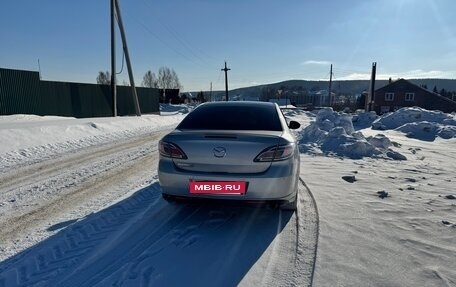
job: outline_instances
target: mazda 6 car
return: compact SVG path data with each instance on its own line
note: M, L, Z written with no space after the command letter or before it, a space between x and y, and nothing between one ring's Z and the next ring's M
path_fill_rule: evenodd
M300 157L296 140L290 130L299 128L300 124L294 121L288 123L277 104L266 102L213 102L200 105L185 117L175 130L163 137L159 143L159 151L160 155L158 173L163 199L170 200L180 197L223 199L270 202L283 209L296 209L300 167Z

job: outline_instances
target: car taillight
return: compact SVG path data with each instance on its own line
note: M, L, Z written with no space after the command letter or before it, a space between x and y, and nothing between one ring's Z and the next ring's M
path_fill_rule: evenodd
M292 157L293 155L294 148L294 144L288 144L286 145L276 146L270 147L262 151L254 160L256 162L262 162L279 161L288 159Z
M167 142L160 141L159 144L159 151L162 156L174 158L183 159L187 159L187 157L186 155L177 145Z

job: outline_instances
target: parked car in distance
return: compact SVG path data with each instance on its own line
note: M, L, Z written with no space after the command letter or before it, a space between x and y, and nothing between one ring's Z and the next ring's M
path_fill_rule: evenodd
M280 208L292 210L296 209L300 167L300 156L296 140L290 129L299 129L300 123L292 121L288 124L278 105L274 103L262 102L213 102L200 105L185 117L175 130L163 137L159 143L159 151L160 155L158 173L163 199L170 200L177 197L206 198L273 202L279 204Z

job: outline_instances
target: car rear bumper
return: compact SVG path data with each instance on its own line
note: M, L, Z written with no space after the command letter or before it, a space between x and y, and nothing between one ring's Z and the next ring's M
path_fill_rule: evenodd
M198 198L209 198L239 200L278 200L291 201L295 196L297 191L299 176L299 161L294 158L284 161L278 162L274 162L266 172L255 174L246 174L202 173L184 171L176 167L170 158L161 157L159 163L158 173L160 185L163 193L169 195ZM247 182L247 189L245 194L233 194L229 195L213 194L190 194L190 181L242 181Z

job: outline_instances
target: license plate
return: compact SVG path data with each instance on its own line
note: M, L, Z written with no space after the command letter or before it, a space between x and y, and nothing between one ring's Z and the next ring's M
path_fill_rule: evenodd
M190 185L190 193L193 194L236 194L240 195L241 194L245 194L247 185L246 182L239 181L220 182L222 181L194 181L189 183Z

